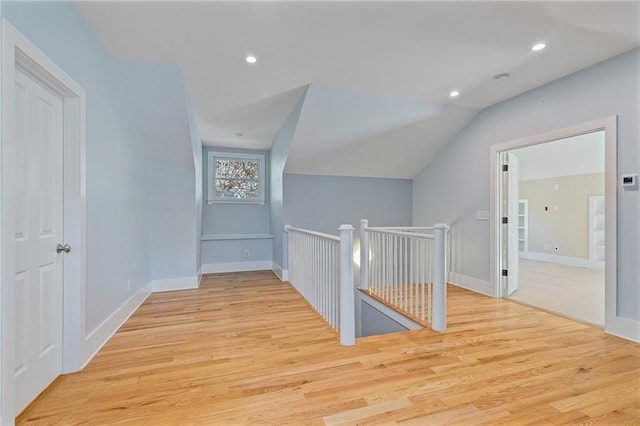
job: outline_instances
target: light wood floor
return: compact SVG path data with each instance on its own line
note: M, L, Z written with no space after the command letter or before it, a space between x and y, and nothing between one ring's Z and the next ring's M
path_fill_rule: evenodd
M604 326L604 271L530 260L520 258L519 265L519 289L509 297L514 300L596 325Z
M18 419L18 424L221 424L419 424L558 424L575 423L640 424L640 345L606 335L598 328L539 311L509 301L493 299L456 288L449 288L448 331L443 334L422 330L358 339L355 347L341 347L335 334L289 285L281 283L269 272L213 275L206 278L200 289L152 295L82 372L61 377Z

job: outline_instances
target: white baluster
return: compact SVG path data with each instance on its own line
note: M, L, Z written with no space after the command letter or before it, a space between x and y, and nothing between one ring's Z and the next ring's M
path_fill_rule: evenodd
M368 234L366 230L368 226L368 219L361 219L360 226L360 288L366 290L369 288L369 249Z
M410 311L413 315L417 317L417 308L414 302L415 298L414 297L415 288L414 279L414 266L415 252L414 248L415 246L415 241L412 239L409 243L409 247L411 260L409 266L409 281L410 289L409 287L410 294L409 303Z

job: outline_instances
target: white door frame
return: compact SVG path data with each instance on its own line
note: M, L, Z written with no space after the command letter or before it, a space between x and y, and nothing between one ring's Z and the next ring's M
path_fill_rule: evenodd
M508 270L507 277L503 277L503 285L500 287L507 290L507 294L503 294L504 297L513 294L519 288L519 179L519 161L518 157L507 151L503 153L501 164L502 166L507 165L508 169L506 176L502 173L500 177L501 182L500 185L503 203L507 199L507 203L502 205L501 219L505 217L509 220L506 226L509 231L507 234L501 233L501 237L503 242L501 257L501 270ZM503 223L502 230L506 229ZM506 247L503 245L506 241Z
M597 201L602 201L606 200L604 195L593 195L588 197L588 212L589 216L588 220L589 232L589 261L592 266L591 267L602 270L604 267L604 261L596 259L596 252L594 230L594 203ZM605 247L605 256L606 254L606 245ZM606 218L606 211L605 216ZM606 238L606 232L605 235Z
M20 67L29 75L63 98L63 127L64 137L63 176L64 242L72 245L72 251L64 256L63 275L63 373L76 371L82 368L81 356L82 342L86 332L86 198L85 175L86 115L86 94L83 88L7 21L2 19L2 131L1 216L0 273L2 284L0 294L0 304L2 312L0 317L1 351L0 378L1 413L2 423L12 424L15 416L14 397L15 382L14 377L15 361L14 357L15 343L15 314L14 310L15 290L13 284L15 262L13 246L14 234L14 211L15 199L12 189L11 178L14 174L15 142L15 85L16 67Z
M606 217L605 232L605 331L611 334L638 339L637 332L637 322L617 315L617 188L618 184L617 171L617 116L609 117L580 124L491 146L490 153L490 247L490 279L497 297L504 297L499 272L501 268L499 252L500 247L498 243L501 236L501 226L498 226L499 205L500 199L498 190L499 180L497 174L498 157L501 152L601 130L605 130L605 213Z

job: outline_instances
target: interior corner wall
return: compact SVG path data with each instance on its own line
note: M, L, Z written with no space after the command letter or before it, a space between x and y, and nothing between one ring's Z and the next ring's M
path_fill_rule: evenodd
M208 198L209 182L208 178L209 172L208 156L210 152L244 153L265 155L265 204L247 203L215 203L209 204L206 199L202 207L202 234L204 238L201 242L201 261L204 273L241 271L250 270L271 269L272 253L272 244L270 238L263 238L270 233L270 194L269 181L270 171L269 152L244 150L235 150L222 148L204 147L202 151L202 182L204 197ZM234 238L209 239L209 237L228 237L235 236Z
M155 281L177 279L191 280L194 287L197 282L196 257L197 248L195 198L194 192L195 180L195 172L193 168L154 166L151 170L150 181L152 187L150 191L151 196L149 220L151 227L151 243L152 251L150 261L150 267L151 279Z
M308 86L304 93L296 104L276 135L274 139L270 153L270 174L269 181L270 195L269 199L270 209L270 231L273 236L272 245L272 260L274 265L274 269L282 271L287 269L287 251L284 239L283 201L284 197L283 178L284 170L297 125L301 114L308 89Z
M191 145L193 152L194 172L195 208L196 218L194 242L196 252L195 257L196 269L199 282L202 273L201 250L200 238L202 234L203 191L203 151L200 130L194 114L190 98L186 86L184 92L189 124L191 140Z
M71 2L3 2L2 15L87 91L86 195L87 242L86 328L89 333L95 329L138 290L150 281L149 275L148 174L149 166L141 134L119 74L117 61L108 54Z
M196 164L195 157L201 155L198 132L191 110L182 72L177 65L127 59L118 59L120 73L143 135L147 160L151 165L148 176L150 187L149 192L150 258L148 263L154 291L195 287L198 283L198 256L199 240L198 219L200 211L197 207L198 175L201 164Z
M490 272L489 247L490 242L489 222L475 220L476 210L489 210L489 152L492 145L615 115L618 117L618 176L627 173L638 173L640 164L639 139L640 49L636 49L484 110L439 153L413 181L413 221L415 225L425 225L440 221L451 225L452 248L450 269L455 274L488 283ZM624 191L618 186L618 251L618 316L640 321L640 264L637 260L640 237L640 199L638 191Z

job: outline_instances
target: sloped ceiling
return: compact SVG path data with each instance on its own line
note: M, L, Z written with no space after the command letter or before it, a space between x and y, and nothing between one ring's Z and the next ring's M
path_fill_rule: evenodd
M341 90L345 93L379 95L396 104L422 103L442 108L435 116L383 127L374 135L367 123L359 137L344 138L343 154L349 158L356 146L367 147L371 157L394 156L381 173L380 163L361 164L354 170L352 161L335 160L336 145L327 151L316 152L314 161L299 162L316 148L312 142L296 148L289 168L298 172L407 176L407 169L415 170L417 163L426 164L459 128L472 109L479 110L640 46L639 1L548 2L436 1L415 2L389 1L280 1L186 2L182 1L102 2L76 2L78 9L110 52L116 56L178 64L184 74L205 145L243 148L268 149L277 131L302 93L300 88L309 84ZM318 111L318 121L326 125L314 127L314 139L327 141L336 133L327 118L333 111ZM397 143L404 139L425 141L418 150L388 151L390 139ZM547 49L534 53L529 48L537 41L547 42ZM243 60L248 53L257 56L258 62L251 66ZM493 77L500 73L511 73L509 80L496 82ZM451 89L460 89L461 96L453 100L447 96ZM334 166L319 169L312 165L332 161ZM402 122L401 113L393 117ZM407 142L413 148L419 144ZM308 110L318 109L319 103Z
M289 173L404 178L414 178L452 136L465 126L476 114L478 110L440 105L423 101L413 101L319 86L310 85L292 144L285 170Z

